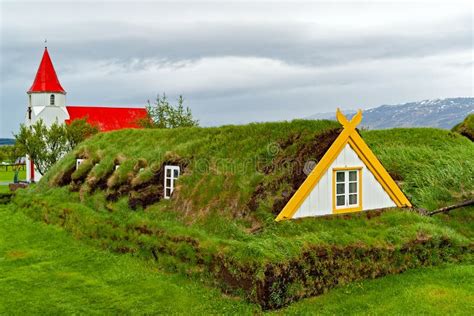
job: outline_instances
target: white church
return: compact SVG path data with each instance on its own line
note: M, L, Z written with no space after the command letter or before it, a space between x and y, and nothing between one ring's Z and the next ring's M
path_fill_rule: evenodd
M87 119L89 124L97 126L101 132L105 132L115 130L127 128L139 128L138 121L146 117L147 113L145 108L90 106L72 106L66 105L66 93L59 80L50 57L47 47L45 47L41 61L32 85L27 92L28 98L28 106L25 121L26 125L29 126L42 119L46 126L50 126L55 122L63 122L67 124L77 119ZM32 182L36 182L40 180L41 174L36 170L32 161L26 158L27 181Z

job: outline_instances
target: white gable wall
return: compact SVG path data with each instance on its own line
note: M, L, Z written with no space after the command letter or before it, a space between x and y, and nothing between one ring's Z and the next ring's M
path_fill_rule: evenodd
M387 192L383 188L381 184L377 181L372 173L349 145L348 143L344 148L322 177L294 215L293 218L328 215L332 214L333 204L333 168L362 167L362 210L367 210L391 207L397 206L391 199Z
M56 122L60 124L64 123L70 117L66 107L50 106L33 106L32 109L32 118L29 124L33 124L37 122L40 118L46 126L50 126Z

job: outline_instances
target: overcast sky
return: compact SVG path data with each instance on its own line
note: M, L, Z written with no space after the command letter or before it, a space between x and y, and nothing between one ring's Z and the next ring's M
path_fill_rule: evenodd
M26 92L31 85L43 52L45 38L60 81L67 92L67 105L90 105L143 106L158 93L166 92L173 101L181 93L202 125L233 124L255 121L286 120L305 117L315 113L335 111L338 106L344 109L368 108L383 104L393 104L425 99L473 95L473 4L469 1L436 1L358 2L259 2L200 2L196 1L170 2L41 2L1 1L1 50L0 54L1 87L0 137L10 137L24 119L27 103Z

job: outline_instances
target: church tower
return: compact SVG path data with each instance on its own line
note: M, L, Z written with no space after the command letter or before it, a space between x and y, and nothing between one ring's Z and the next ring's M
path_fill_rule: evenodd
M46 126L51 126L54 122L63 123L70 118L66 106L66 92L61 85L58 78L51 60L47 47L46 46L33 83L31 87L27 92L28 96L28 105L25 123L28 126L33 124L42 119ZM27 181L37 181L42 177L34 168L33 164L27 157Z

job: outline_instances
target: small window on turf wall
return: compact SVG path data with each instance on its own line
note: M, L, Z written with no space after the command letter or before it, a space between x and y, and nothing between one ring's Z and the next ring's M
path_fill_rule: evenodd
M176 181L180 174L180 167L178 166L166 165L165 168L164 173L165 171L164 178L164 198L169 200L174 190L175 185L175 181Z
M81 164L82 164L85 159L76 159L76 171L78 169Z

